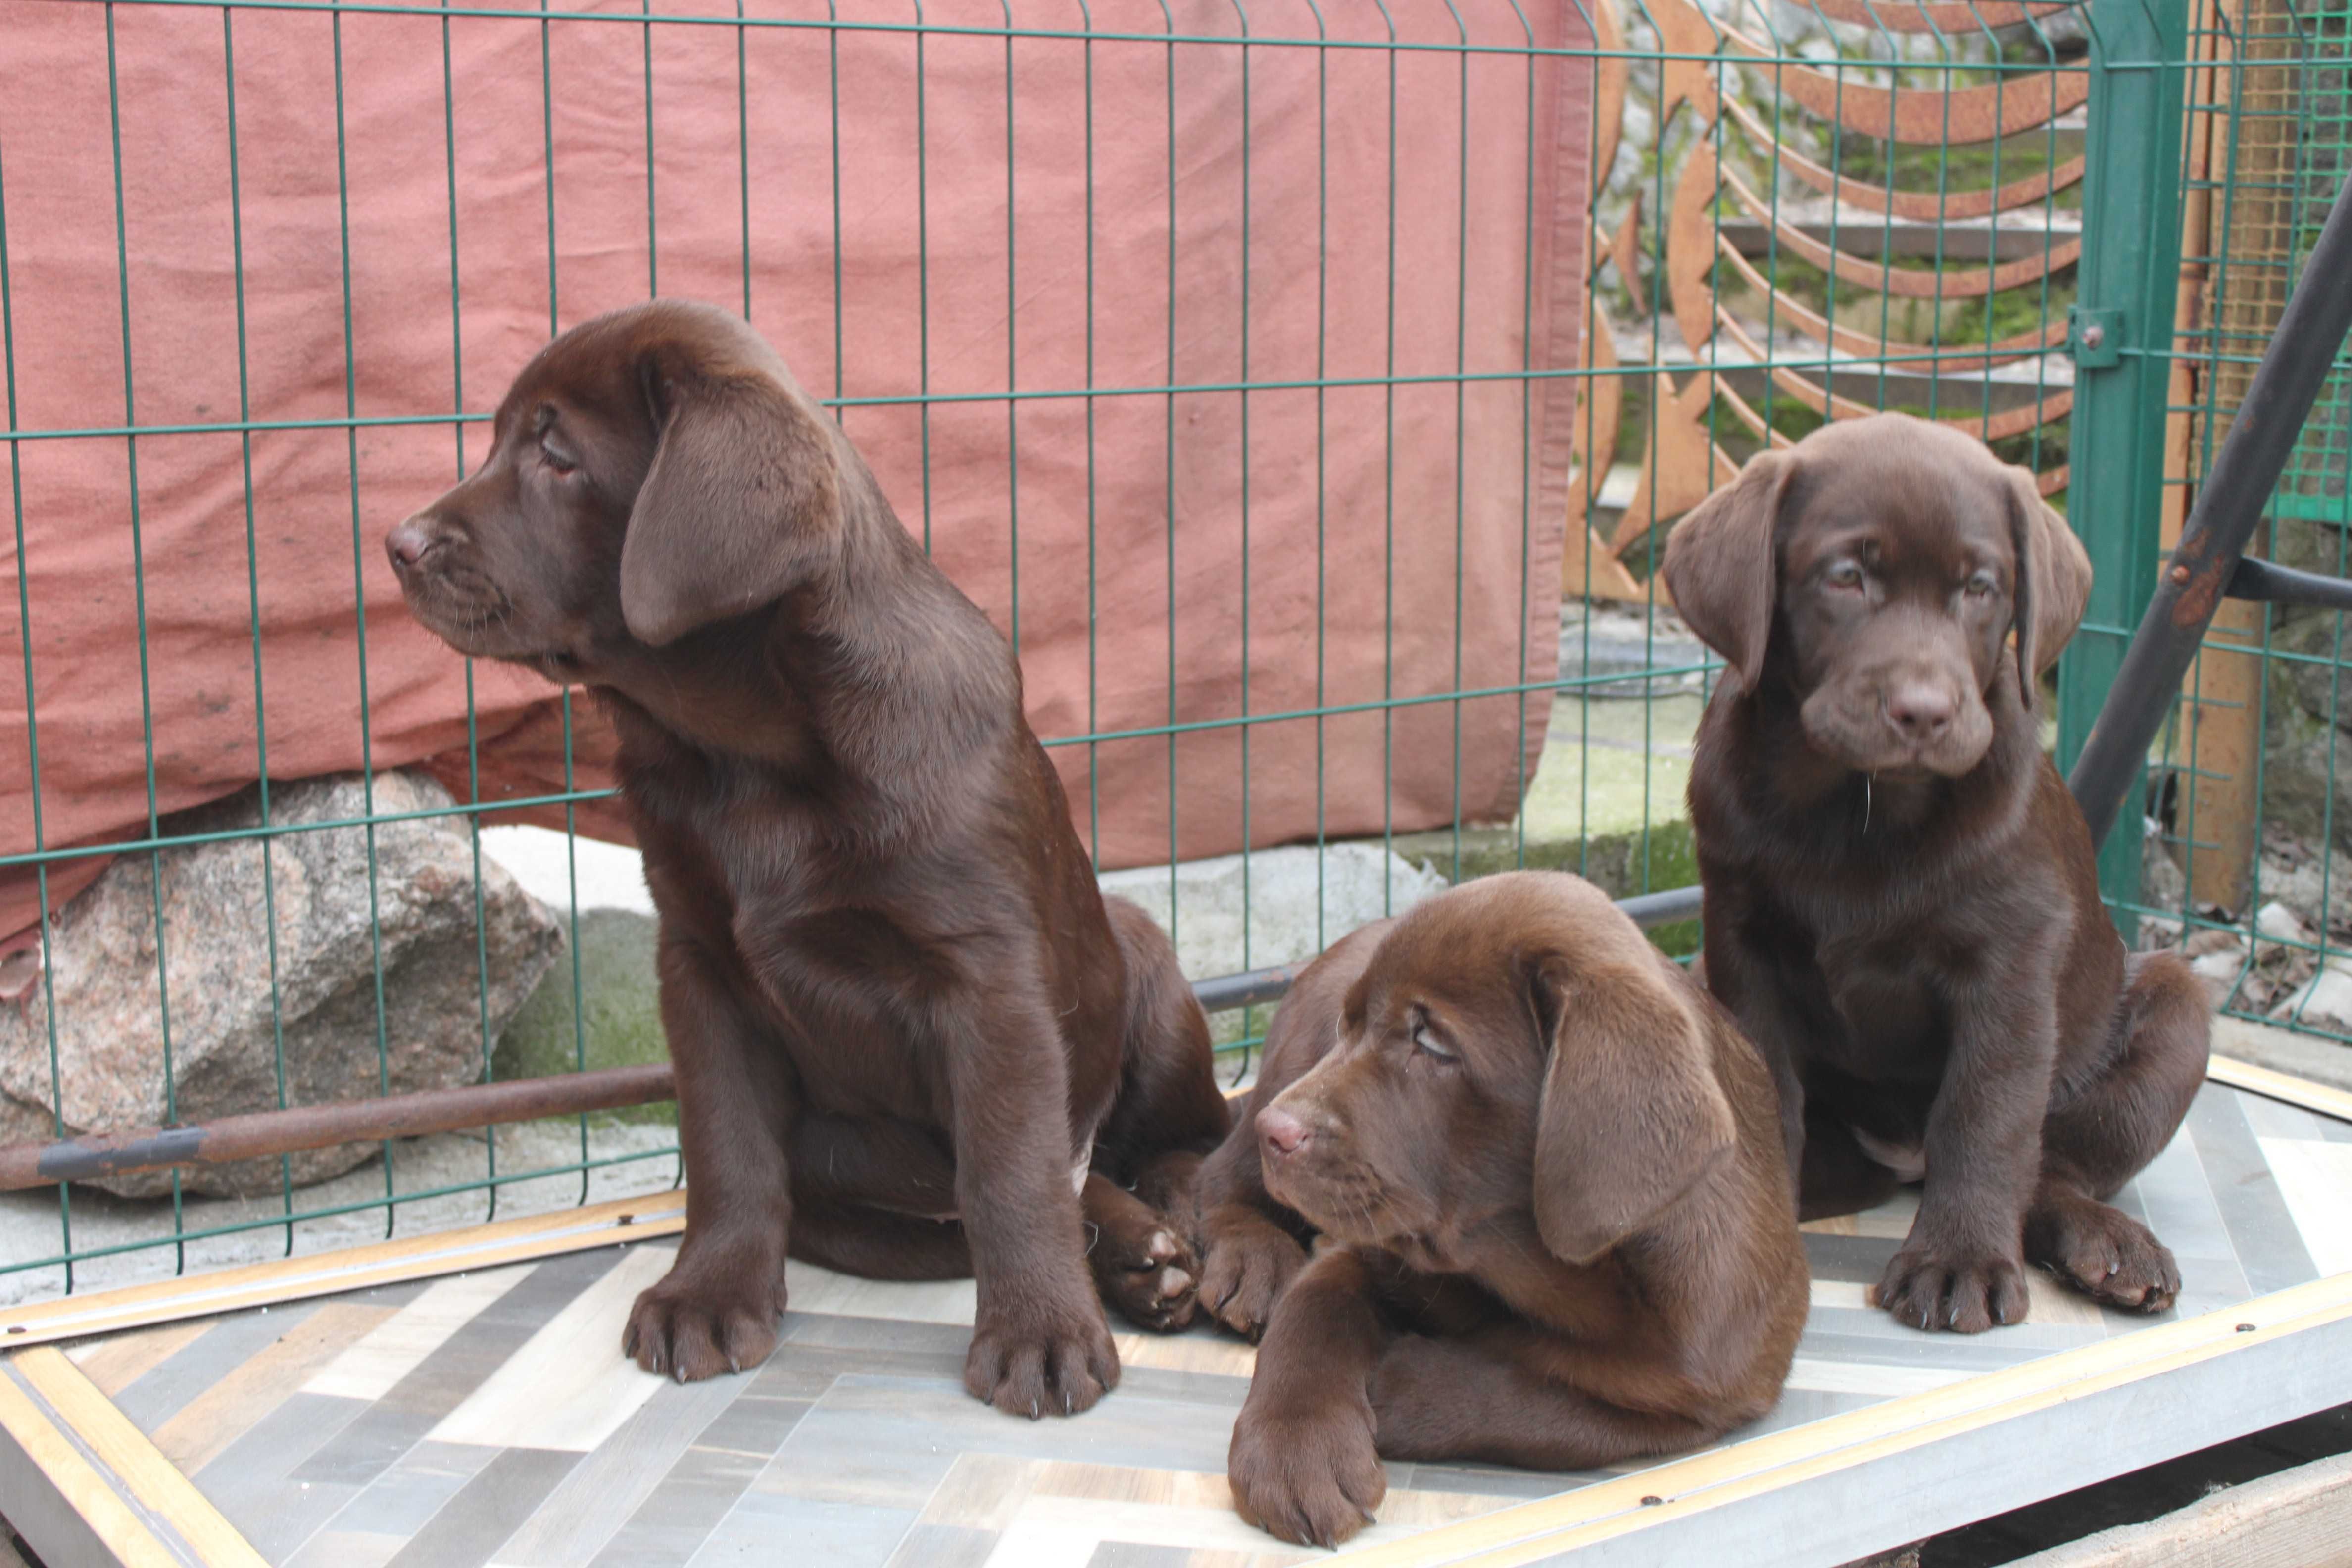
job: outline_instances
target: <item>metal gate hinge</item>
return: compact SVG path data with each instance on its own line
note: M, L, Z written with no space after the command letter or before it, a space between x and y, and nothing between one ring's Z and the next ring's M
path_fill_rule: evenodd
M2075 304L2069 307L2069 328L2066 346L2070 358L2078 369L2113 368L2120 364L2122 336L2122 310L2116 309L2090 309Z

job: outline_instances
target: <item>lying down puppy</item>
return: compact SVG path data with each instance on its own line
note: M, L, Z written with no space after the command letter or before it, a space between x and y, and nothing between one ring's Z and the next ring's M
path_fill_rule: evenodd
M1727 1016L1591 884L1565 873L1519 872L1483 879L1350 935L1307 968L1278 1013L1249 1111L1202 1170L1203 1301L1229 1322L1265 1323L1255 1377L1234 1432L1228 1468L1237 1508L1251 1521L1290 1541L1335 1545L1370 1521L1386 1489L1381 1459L1474 1459L1549 1469L1578 1468L1700 1444L1763 1414L1777 1399L1806 1316L1809 1289L1769 1076ZM1299 1241L1319 1231L1324 1242L1309 1262Z

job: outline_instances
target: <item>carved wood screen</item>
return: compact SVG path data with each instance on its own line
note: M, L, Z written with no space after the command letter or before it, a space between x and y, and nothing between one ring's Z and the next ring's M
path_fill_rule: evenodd
M2081 231L2071 211L2084 170L2080 118L2089 82L2077 7L2053 4L1943 4L1927 0L1591 0L1601 47L1595 142L1591 310L1562 580L1569 596L1666 603L1652 568L1663 528L1737 472L1745 453L1790 441L1812 423L1898 407L1959 424L2038 471L2042 493L2062 499L2068 475L2063 425L2072 406L2072 367L2063 355Z

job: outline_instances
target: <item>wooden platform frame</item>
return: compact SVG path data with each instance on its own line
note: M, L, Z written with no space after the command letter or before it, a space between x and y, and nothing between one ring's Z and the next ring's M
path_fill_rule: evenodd
M2238 1304L1823 1419L1344 1554L1371 1568L1442 1563L1507 1565L1605 1560L1614 1568L1717 1560L1725 1541L1738 1540L1744 1563L1836 1564L1968 1522L1983 1510L1937 1483L1962 1468L2024 1504L2352 1400L2352 1271ZM56 1345L56 1342L636 1241L684 1228L681 1191L37 1304L0 1314L0 1509L51 1568L194 1563L248 1568L264 1559ZM2352 1123L2352 1094L2224 1057L2212 1060L2213 1080Z

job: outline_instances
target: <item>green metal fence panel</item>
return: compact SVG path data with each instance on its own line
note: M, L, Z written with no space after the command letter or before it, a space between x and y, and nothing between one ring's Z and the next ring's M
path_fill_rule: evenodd
M2142 921L2145 942L2184 942L2229 1014L2337 1041L2352 1037L2352 991L2346 990L2347 879L2342 859L2352 819L2338 794L2346 778L2341 616L2319 610L2225 605L2186 684L2172 730L2152 755L2148 813L2155 826L2131 893L2119 879L2108 890ZM2201 486L2326 214L2352 165L2347 147L2352 90L2352 10L2338 0L2231 0L2190 8L2189 44L2192 62L2180 192L2182 317L2169 349L2164 508L2179 517ZM2287 565L2342 577L2352 574L2343 500L2352 458L2346 413L2352 359L2336 344L2336 369L2304 426L2251 552ZM2307 1047L2291 1065L2323 1075L2340 1071L2333 1047ZM2126 834L2119 830L2108 848L2120 860Z
M597 892L612 824L593 700L415 647L374 555L385 528L481 458L488 411L531 347L598 310L671 290L737 307L770 335L887 475L899 510L1023 652L1084 838L1173 928L1195 980L1298 957L1433 885L1521 864L1580 870L1621 896L1682 888L1695 877L1682 799L1691 731L1716 667L1662 604L1654 569L1665 528L1754 452L1832 418L1893 406L1954 421L2033 469L2100 558L2102 595L2064 673L2063 724L2086 722L2154 555L2185 24L2163 3L1866 5L1861 0L1394 0L1368 8L1097 0L1090 6L776 0L447 5L421 0L0 0L0 352L6 375L18 746L0 767L0 890L37 911L0 964L0 1040L28 1040L22 1074L0 1061L0 1143L80 1132L101 1060L151 1122L299 1106L319 1099L298 880L331 861L355 916L334 1028L347 1096L416 1088L402 1011L426 977L457 983L431 1047L473 1084L612 1066L660 1044L640 986L644 915ZM225 1197L181 1170L121 1197L77 1186L0 1196L0 1294L65 1289L237 1256L633 1190L681 1177L668 1124L645 1111L386 1144L339 1176L288 1153ZM184 969L234 921L249 922L259 1074L232 1104L209 1086L208 986ZM75 1002L58 916L136 896L118 962L153 979L120 1022ZM553 827L537 915L563 942L526 1002L507 998L517 818ZM448 948L419 976L390 861L451 825ZM2079 270L2085 306L2119 314L2108 370L2060 352ZM251 857L217 911L198 909L185 870L200 854ZM189 627L235 643L231 677L189 693ZM402 706L441 678L454 695L428 752ZM1226 1071L1247 1070L1265 1015L1220 1019ZM189 542L232 565L220 593L190 593ZM102 599L120 646L60 640ZM311 774L357 774L320 807ZM2073 396L2100 437L2071 443Z
M2188 48L2185 8L2135 0L2093 0L2092 16L2101 46L2093 58L2089 112L2100 133L2090 141L2084 192L2084 247L2070 344L2077 364L2076 468L2068 517L2092 556L2095 580L2084 623L2061 663L2057 761L2062 771L2071 768L2120 664L2123 649L2152 586L2158 560L2167 376L2178 263L2182 87ZM2127 903L2137 898L2141 854L2137 813L2128 813L2123 828L2100 847L2101 883L2108 898Z

